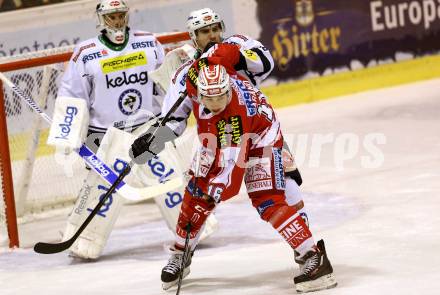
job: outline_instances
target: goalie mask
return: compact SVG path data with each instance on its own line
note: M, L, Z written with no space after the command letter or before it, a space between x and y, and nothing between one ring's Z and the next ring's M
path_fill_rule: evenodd
M201 49L197 42L197 30L206 26L214 24L219 23L223 34L225 31L225 26L223 21L219 15L210 8L205 8L191 12L187 20L187 29L192 40L194 44L199 50L203 51L203 47Z
M226 69L221 65L209 65L202 68L199 73L198 77L197 90L198 99L200 103L201 103L215 115L223 111L229 103L231 99L232 95L229 75L227 73Z
M121 44L125 42L126 29L128 24L128 6L124 0L100 0L99 4L97 5L96 12L98 19L98 30L102 32L112 42L116 44Z

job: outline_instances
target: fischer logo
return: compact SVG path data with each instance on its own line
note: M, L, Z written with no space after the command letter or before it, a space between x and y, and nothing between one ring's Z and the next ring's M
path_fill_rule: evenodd
M101 173L101 175L105 177L109 175L111 173L105 168L104 163L103 164L100 160L99 161L95 155L90 155L92 156L87 157L87 162L90 164L97 170Z
M69 140L68 139L68 137L71 131L71 126L75 116L78 112L77 108L73 106L68 106L66 109L66 114L64 118L64 123L59 124L59 126L61 130L61 135L54 138Z

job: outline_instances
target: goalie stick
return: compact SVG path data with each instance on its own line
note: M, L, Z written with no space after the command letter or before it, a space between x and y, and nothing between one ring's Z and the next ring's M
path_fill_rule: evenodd
M182 184L182 179L175 179L150 187L140 188L136 188L129 185L123 181L120 181L115 189L126 199L134 201L146 200L177 188ZM110 185L114 183L119 176L101 160L97 156L91 149L84 144L79 149L74 149L84 161ZM49 124L53 121L47 114L43 112L31 97L27 95L17 86L2 73L0 71L0 79L17 95L21 98Z
M63 242L59 243L47 243L41 242L37 243L34 247L34 251L38 253L45 254L52 254L61 252L70 248L83 231L99 211L109 197L115 190L120 183L122 182L124 177L129 174L131 168L134 164L133 159L124 169L117 178L112 185L105 194L105 195L101 197L99 202L93 210L71 238ZM149 139L149 144L151 144L155 134L160 127L165 125L174 111L176 110L186 97L187 93L185 90L179 97L165 116L161 120L158 127L153 131L152 135Z

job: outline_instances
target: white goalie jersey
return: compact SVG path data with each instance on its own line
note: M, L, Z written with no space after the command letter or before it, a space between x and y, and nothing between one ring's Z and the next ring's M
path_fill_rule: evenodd
M139 126L160 113L161 109L160 103L154 99L156 89L148 73L161 65L164 58L164 49L153 34L141 31L130 32L127 42L118 46L110 44L101 36L84 41L77 45L64 75L57 96L64 96L82 98L86 100L90 113L89 131L102 133L111 126L121 129Z

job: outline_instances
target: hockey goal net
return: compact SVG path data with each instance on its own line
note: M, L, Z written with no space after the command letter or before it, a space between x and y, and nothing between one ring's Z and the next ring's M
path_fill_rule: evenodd
M76 161L65 170L57 162L55 149L46 145L49 126L31 108L0 81L0 246L19 247L19 241L17 225L56 214L65 214L73 205L87 171L81 161ZM0 72L4 73L11 81L36 101L42 110L51 117L58 88L65 66L73 52L73 47L63 47L0 59ZM158 39L168 50L181 45L189 39L189 35L185 33L167 33L158 35Z

